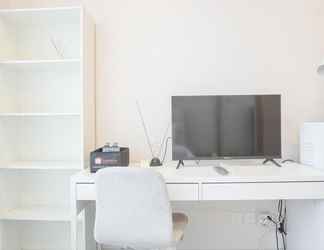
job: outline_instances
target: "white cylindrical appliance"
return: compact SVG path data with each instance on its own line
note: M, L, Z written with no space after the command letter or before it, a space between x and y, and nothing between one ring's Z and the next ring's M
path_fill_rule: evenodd
M324 62L320 64L317 70L318 74L323 75L324 77Z
M314 167L319 169L324 170L324 122L305 122L301 128L300 133L300 163Z

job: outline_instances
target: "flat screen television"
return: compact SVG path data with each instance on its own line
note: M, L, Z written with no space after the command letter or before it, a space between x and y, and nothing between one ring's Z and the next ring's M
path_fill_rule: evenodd
M268 159L277 158L281 158L281 95L221 95L216 96L172 96L172 156L173 160L200 160L223 159L247 159L264 158Z

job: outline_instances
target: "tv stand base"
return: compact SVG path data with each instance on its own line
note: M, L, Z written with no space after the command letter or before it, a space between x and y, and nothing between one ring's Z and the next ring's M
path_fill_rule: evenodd
M176 168L177 169L181 168L180 167L180 165L184 166L184 161L183 160L179 160Z
M271 162L278 167L282 167L282 165L280 164L272 158L266 158L263 162L262 164L264 165L265 164L268 162Z

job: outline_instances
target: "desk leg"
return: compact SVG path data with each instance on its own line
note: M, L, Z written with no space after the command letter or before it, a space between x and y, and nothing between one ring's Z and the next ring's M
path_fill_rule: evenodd
M96 250L96 243L94 239L93 232L94 228L95 216L95 202L93 201L89 202L88 202L86 206L84 208L84 234L85 244L86 250Z
M76 191L76 183L72 182L71 187L71 192L70 196L71 200L70 205L71 209L70 230L71 246L71 250L96 250L96 245L93 236L94 217L95 209L95 205L94 201L83 201L77 200Z
M323 236L324 228L324 200L298 200L294 201L287 201L288 208L287 229L288 233L287 240L287 248L294 250L303 250L307 249L318 250L324 250L324 240Z
M78 221L78 211L77 207L76 190L76 185L75 183L71 183L71 192L70 196L71 202L70 201L71 217L70 228L71 232L70 234L71 246L71 250L77 250L77 235L78 227L77 229Z

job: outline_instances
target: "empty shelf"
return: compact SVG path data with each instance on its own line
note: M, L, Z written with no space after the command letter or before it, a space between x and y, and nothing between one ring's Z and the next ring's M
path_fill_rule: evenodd
M0 217L0 219L5 220L28 221L51 221L66 222L70 221L70 216L69 209L65 207L43 206L30 206L26 207L19 207L7 210Z
M80 170L81 168L81 163L78 161L15 161L3 164L0 165L0 169L9 169L29 170L27 169L34 170Z
M24 113L17 112L13 113L0 113L0 117L31 117L48 116L78 116L81 114L79 113L41 113L43 112L35 113L34 112L28 113Z

